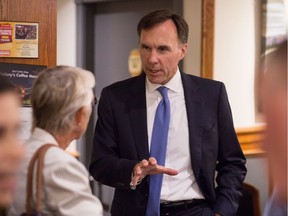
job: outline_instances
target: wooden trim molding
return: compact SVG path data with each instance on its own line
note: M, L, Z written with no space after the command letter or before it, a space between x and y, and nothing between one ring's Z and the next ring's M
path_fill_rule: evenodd
M213 73L214 67L213 69L214 57L214 22L215 4L215 0L202 0L202 30L201 53L201 77L212 79L213 79Z
M259 126L257 126L241 128L236 129L236 131L238 138L240 144L243 151L246 156L261 156L265 154L265 152L262 147L262 143L264 139L265 126L263 125Z

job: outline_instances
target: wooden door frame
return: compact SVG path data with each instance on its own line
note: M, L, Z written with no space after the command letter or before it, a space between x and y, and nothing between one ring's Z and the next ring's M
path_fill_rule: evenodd
M202 0L202 17L201 19L202 23L201 52L201 77L212 79L213 79L214 69L214 35L215 13L215 0Z

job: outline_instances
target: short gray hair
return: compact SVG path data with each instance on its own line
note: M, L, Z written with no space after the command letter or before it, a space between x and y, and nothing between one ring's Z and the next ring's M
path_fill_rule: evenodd
M67 66L55 66L57 67L47 69L41 72L33 85L31 95L31 102L33 110L33 130L37 127L45 130L54 135L61 133L64 134L71 130L76 126L75 117L76 112L82 107L90 104L92 99L93 93L92 89L95 85L95 78L91 72L79 68Z

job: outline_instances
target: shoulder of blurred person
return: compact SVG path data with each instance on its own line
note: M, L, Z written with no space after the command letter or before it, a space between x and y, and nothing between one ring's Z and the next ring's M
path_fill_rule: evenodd
M261 100L263 107L263 111L266 122L266 135L264 145L269 161L271 174L270 174L273 180L273 191L266 206L264 214L265 216L272 215L287 215L287 41L284 41L278 48L267 55L262 63L264 73L260 85Z

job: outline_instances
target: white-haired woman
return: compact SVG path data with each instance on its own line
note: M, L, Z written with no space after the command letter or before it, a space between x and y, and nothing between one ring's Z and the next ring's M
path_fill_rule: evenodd
M91 72L78 68L63 66L59 66L54 68L43 71L39 76L33 85L31 95L31 100L33 111L33 123L32 134L26 145L26 154L21 171L19 174L19 183L16 192L15 200L10 209L9 215L17 216L25 212L26 184L29 163L34 153L42 146L48 143L58 145L60 148L55 147L49 148L45 155L43 173L43 194L42 198L43 202L42 212L46 215L85 216L95 216L103 214L102 206L99 200L91 194L91 190L89 186L88 175L87 171L80 162L64 150L72 140L77 139L85 132L92 110L91 106L94 102L93 88L95 84L95 79Z

